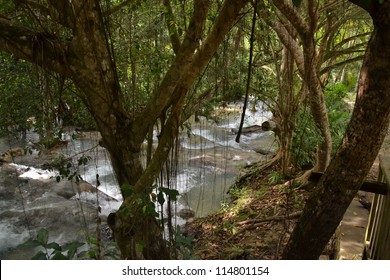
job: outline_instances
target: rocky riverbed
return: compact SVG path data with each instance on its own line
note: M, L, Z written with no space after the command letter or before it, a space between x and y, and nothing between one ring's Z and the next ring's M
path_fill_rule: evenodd
M69 242L78 241L86 244L80 250L94 250L93 246L88 244L88 240L96 239L97 233L95 228L99 228L99 234L104 234L103 239L109 239L109 232L105 230L105 217L111 208L119 207L120 203L115 199L103 193L87 182L76 183L68 180L56 181L57 172L39 168L51 163L54 154L43 154L33 153L24 155L13 156L13 163L2 163L0 167L0 259L29 259L44 248L21 249L17 246L29 239L34 239L40 229L45 228L49 233L49 241L63 245ZM101 212L102 206L107 211Z

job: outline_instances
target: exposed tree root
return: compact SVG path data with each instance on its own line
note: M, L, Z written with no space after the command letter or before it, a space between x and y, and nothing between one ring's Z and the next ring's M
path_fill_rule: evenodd
M236 236L244 232L244 231L256 229L261 223L269 222L274 221L281 221L299 218L301 216L302 212L303 211L298 211L288 215L280 215L262 219L256 219L258 218L247 220L237 223L237 225L243 226L240 231L239 231L231 236L228 240L230 240Z

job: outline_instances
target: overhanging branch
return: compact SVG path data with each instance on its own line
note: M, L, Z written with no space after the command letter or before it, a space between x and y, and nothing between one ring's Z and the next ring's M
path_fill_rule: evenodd
M0 18L0 50L10 53L16 58L22 59L36 64L64 75L68 74L68 70L66 66L66 58L62 50L62 47L59 42L52 35L33 31L24 27L14 24L12 21Z

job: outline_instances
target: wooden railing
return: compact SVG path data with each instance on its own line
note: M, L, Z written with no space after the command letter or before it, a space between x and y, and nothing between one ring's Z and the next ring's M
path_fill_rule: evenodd
M379 177L377 181L364 181L360 189L362 191L374 193L374 198L372 202L365 236L364 243L363 259L367 259L390 260L390 157L383 157L379 157L380 162ZM323 174L320 172L312 172L309 178L309 181L318 182Z
M387 188L386 193L375 193L371 208L366 232L364 246L363 259L390 260L390 157L380 157L380 168L378 181L385 184Z

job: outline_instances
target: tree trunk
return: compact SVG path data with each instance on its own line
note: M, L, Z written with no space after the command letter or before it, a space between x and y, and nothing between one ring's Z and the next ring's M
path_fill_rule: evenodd
M304 79L308 92L308 98L314 122L322 137L322 139L317 146L317 161L314 170L317 171L324 171L328 165L330 160L332 149L332 139L326 105L324 98L324 94L319 74L320 67L318 55L316 48L316 34L318 27L318 1L314 0L308 0L307 9L309 15L308 20L308 27L307 31L303 32L298 31L301 35L303 47L304 61L305 70Z
M377 3L372 5L369 10L374 22L374 30L367 49L364 62L361 70L355 107L341 146L330 163L318 185L307 202L302 216L293 232L283 255L283 259L318 259L323 249L335 231L351 201L359 189L370 169L380 149L389 126L390 116L390 2L386 1L381 5L375 1L370 1Z
M289 22L294 29L290 28L284 26L277 22L268 21L270 25L277 33L284 46L292 53L297 64L298 69L302 77L307 93L308 99L314 122L322 137L321 141L317 146L317 161L314 170L323 172L329 163L332 150L332 141L324 96L319 74L320 66L316 46L317 41L316 34L318 27L318 1L312 0L308 0L306 7L308 16L305 18L299 14L298 10L292 4L288 4L286 0L273 0L274 5L278 8L289 21ZM300 48L293 36L292 37L293 29L299 34L302 46L302 52L298 49Z

